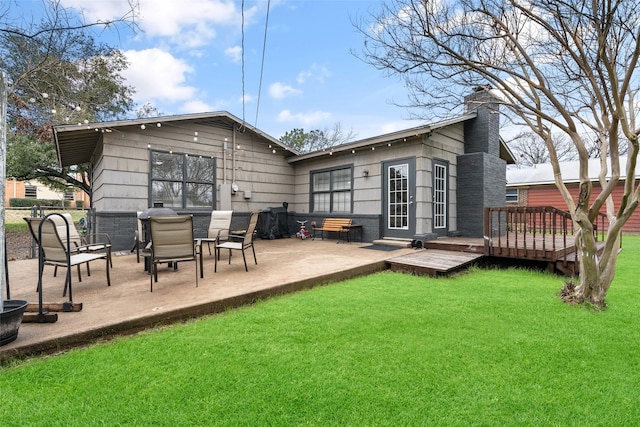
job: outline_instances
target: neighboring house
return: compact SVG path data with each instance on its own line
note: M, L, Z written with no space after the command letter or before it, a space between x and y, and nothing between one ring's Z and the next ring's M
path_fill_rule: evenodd
M507 190L506 201L508 206L552 206L566 211L567 207L559 191L555 185L553 172L551 164L538 164L531 168L507 170ZM579 161L570 161L560 163L563 181L574 198L578 196L579 176ZM591 201L602 191L598 178L601 168L599 159L590 159L588 164L589 176L593 186ZM620 158L621 174L620 180L612 194L615 205L618 207L623 193L626 179L626 158ZM634 233L640 233L640 211L636 211L623 227L623 232ZM610 162L608 158L607 163L608 177L610 177ZM604 206L601 212L605 212ZM640 177L638 173L636 179Z
M82 191L75 191L72 189L68 191L55 191L48 187L37 181L19 181L15 179L5 179L5 207L10 207L10 199L15 198L21 199L25 198L32 199L59 200L61 205L65 201L69 202L69 207L76 207L76 204L84 207L88 207L88 196Z
M297 219L309 219L321 222L324 217L348 217L363 227L365 241L388 237L429 239L450 234L479 237L483 235L483 207L504 205L506 163L513 163L513 157L499 137L499 114L486 91L478 90L467 98L465 113L457 118L342 145L314 153L299 154L275 139L226 112L192 114L70 126L55 126L54 137L60 163L64 166L85 163L92 164L93 206L96 211L96 223L99 231L109 233L115 248L122 249L132 245L137 213L160 202L180 213L194 214L197 229L206 229L211 209L233 209L234 219L253 211L282 206L287 201L289 213Z

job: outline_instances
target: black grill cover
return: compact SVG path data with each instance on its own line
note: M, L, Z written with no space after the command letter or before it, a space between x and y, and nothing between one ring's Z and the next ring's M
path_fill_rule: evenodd
M290 233L288 225L288 215L286 207L271 207L263 210L260 214L257 225L257 236L263 239L273 239L285 237L290 237Z

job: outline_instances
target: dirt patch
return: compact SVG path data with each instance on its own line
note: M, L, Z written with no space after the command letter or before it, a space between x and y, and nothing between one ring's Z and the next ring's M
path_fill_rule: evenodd
M32 239L30 234L27 232L5 232L6 248L8 261L31 258Z

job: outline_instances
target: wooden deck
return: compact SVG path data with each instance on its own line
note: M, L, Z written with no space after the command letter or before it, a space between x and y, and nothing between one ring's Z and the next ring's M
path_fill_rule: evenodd
M464 268L471 264L478 259L483 257L483 254L464 252L456 252L447 250L431 249L423 249L401 256L386 260L392 271L410 272L416 274L435 276L451 274Z
M485 246L485 254L490 256L554 262L571 254L576 250L574 237L569 235L554 235L548 234L544 235L540 234L535 235L520 233L510 233L503 236L490 239Z
M514 263L531 262L537 265L546 266L547 270L567 275L573 275L580 271L576 255L575 232L570 214L549 206L540 207L507 207L485 208L484 238L468 238L448 237L424 242L425 249L402 257L387 260L393 270L413 271L418 274L440 275L459 270L482 257L500 258L504 262L512 259ZM599 253L603 250L605 222L599 215L594 227Z
M573 275L579 270L576 260L574 238L568 238L566 242L558 237L553 241L551 235L544 238L540 236L526 238L523 234L516 236L513 232L510 239L491 240L488 245L483 238L471 238L447 237L425 242L425 249L403 256L386 260L393 271L409 271L415 274L427 274L433 276L441 276L456 272L465 268L484 257L494 257L506 260L511 259L515 261L530 261L544 264L549 271L567 275ZM599 249L605 244L599 241Z

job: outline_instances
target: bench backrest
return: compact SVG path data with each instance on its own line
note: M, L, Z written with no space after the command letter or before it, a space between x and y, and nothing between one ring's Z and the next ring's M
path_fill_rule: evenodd
M322 224L321 228L325 230L332 230L340 231L344 227L349 227L352 223L352 218L325 218Z

